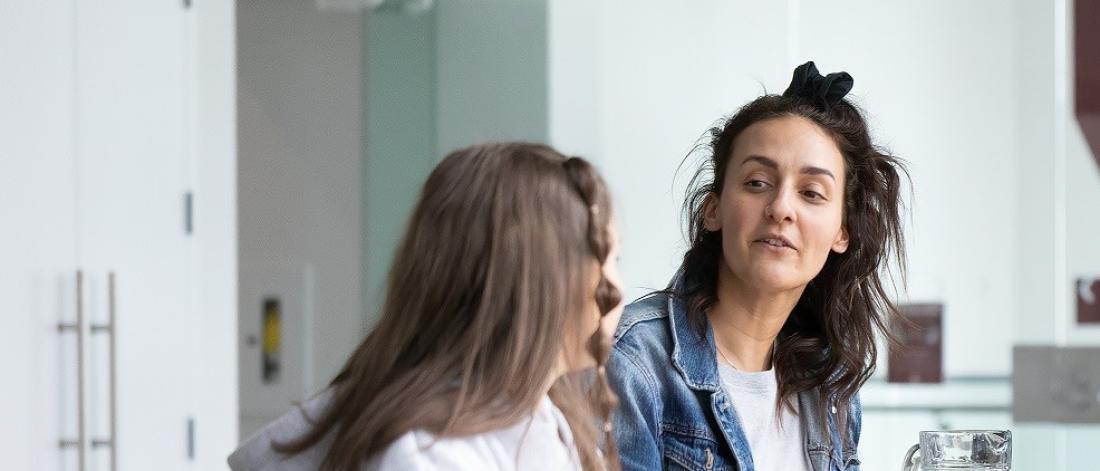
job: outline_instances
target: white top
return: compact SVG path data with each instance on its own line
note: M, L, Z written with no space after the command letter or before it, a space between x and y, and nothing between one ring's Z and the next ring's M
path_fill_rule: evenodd
M402 436L392 444L381 454L370 461L365 469L375 471L438 470L500 471L509 470L569 470L580 469L579 459L573 444L571 431L563 415L548 397L544 397L538 408L529 419L512 426L469 437L444 439L433 442L434 436L426 431L413 431Z
M561 412L545 395L537 407L529 417L512 426L468 437L436 439L431 433L421 430L411 431L401 436L380 453L369 459L361 469L371 471L465 470L473 471L564 470L581 469L569 426ZM325 457L333 437L331 433L314 446L298 454L289 456L274 451L270 446L272 438L283 443L302 434L324 409L330 397L330 391L325 391L265 427L247 440L228 459L230 468L236 471L271 471L316 470Z
M748 440L754 463L754 468L758 471L811 471L805 445L805 439L798 413L798 403L794 402L794 412L784 406L777 417L777 382L774 369L761 372L743 372L719 361L719 375L724 389L731 399L741 425Z

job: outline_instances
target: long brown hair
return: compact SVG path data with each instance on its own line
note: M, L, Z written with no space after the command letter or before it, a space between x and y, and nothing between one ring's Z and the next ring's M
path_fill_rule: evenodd
M901 175L908 175L901 160L872 143L868 127L859 109L845 98L830 107L800 96L766 95L753 100L709 132L706 161L694 175L684 207L691 242L683 262L683 289L677 294L683 296L689 307L689 319L700 335L705 331L707 310L716 304L719 263L722 259L721 233L704 228L704 205L709 195L721 195L735 139L750 125L765 120L791 116L806 118L827 132L836 143L845 161L844 224L850 237L848 250L843 253L830 252L821 272L812 279L777 337L773 363L777 375L779 404L790 404L793 395L820 386L821 396L843 410L874 371L877 357L876 332L895 342L887 326L899 314L887 291L888 269L893 262L904 278L906 264L901 219Z
M602 317L619 303L620 294L601 273L599 281L590 279L595 266L602 267L610 250L610 201L605 185L592 166L578 157L569 158L544 145L517 143L478 145L453 152L443 159L426 181L392 265L380 322L358 347L330 385L332 401L310 431L292 443L274 444L277 450L296 454L314 445L331 433L334 439L321 468L351 471L405 433L420 428L441 437L467 436L517 424L537 407L569 334L591 312L589 290L596 281L596 301ZM608 347L598 330L578 341L596 360L595 376L566 375L554 384L549 395L568 420L584 470L617 468L617 458L607 425L615 400L602 373Z

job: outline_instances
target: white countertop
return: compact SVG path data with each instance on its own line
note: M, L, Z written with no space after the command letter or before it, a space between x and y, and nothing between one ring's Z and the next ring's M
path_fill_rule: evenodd
M873 378L865 384L860 393L863 409L881 410L885 409L900 410L996 410L1011 411L1012 403L1012 384L1010 378L972 378L948 379L942 383L889 383L880 378Z

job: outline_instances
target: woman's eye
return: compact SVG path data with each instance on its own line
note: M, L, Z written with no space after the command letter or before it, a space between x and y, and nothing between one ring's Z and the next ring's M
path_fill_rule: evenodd
M824 196L821 194L815 191L811 190L806 190L802 193L811 199L818 200L824 200Z
M751 180L747 182L746 181L745 186L751 188L763 188L767 186L767 182L766 182L759 180Z

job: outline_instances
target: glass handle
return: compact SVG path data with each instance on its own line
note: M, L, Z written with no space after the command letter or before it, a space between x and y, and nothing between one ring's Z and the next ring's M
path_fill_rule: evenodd
M915 444L909 449L904 459L902 470L905 471L910 471L919 470L919 444Z

